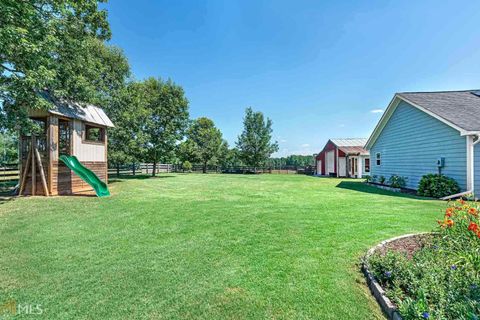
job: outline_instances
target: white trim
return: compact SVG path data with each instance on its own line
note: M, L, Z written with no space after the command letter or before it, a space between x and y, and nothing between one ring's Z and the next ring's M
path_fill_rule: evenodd
M473 193L473 190L470 190L463 192L448 196L441 198L439 199L442 200L449 200L454 198L458 198L464 196L464 195L468 195Z
M336 160L336 168L335 166L334 164L335 169L337 178L339 177L339 151L338 146L335 150Z
M466 168L467 172L467 184L466 188L467 190L471 190L473 193L474 187L474 144L473 137L472 135L468 135L467 137L466 135L466 149L467 164Z
M411 101L406 98L399 95L400 94L395 94L395 95L389 104L386 110L379 121L373 132L369 138L365 146L365 149L370 150L373 145L381 133L388 122L393 113L397 109L398 105L402 100L407 103L425 113L431 116L449 126L457 130L462 136L474 134L479 134L475 131L468 131L463 129L449 121L426 109Z

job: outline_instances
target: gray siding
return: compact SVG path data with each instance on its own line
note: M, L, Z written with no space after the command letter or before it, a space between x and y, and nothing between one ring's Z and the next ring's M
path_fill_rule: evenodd
M463 192L466 190L466 137L460 136L459 132L431 116L402 101L398 106L370 151L371 165L371 175L384 176L388 179L393 173L407 178L407 188L417 189L421 177L428 173L439 173L435 161L440 157L445 157L445 167L441 170L444 175L454 178L459 184ZM381 152L381 166L376 165L376 152Z

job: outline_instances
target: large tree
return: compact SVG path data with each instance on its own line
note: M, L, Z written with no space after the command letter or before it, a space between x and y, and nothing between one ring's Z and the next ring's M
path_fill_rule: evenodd
M117 91L110 104L108 104L107 111L115 127L109 130L108 144L109 162L117 166L124 164L130 163L134 164L142 161L145 154L145 148L148 138L144 130L144 125L148 116L148 111L147 106L149 97L143 82L130 82L123 88Z
M98 8L98 0L2 0L0 5L0 103L3 126L22 126L25 122L27 108L47 108L48 102L40 97L39 92L47 90L55 97L102 105L108 101L114 91L123 85L125 79L129 74L129 65L120 49L104 44L111 37L106 11Z
M229 148L228 142L224 140L220 148L220 154L218 158L218 163L222 168L226 169L235 167L244 165L243 164L241 158L240 160L239 151L235 148Z
M144 83L148 97L147 110L147 118L143 129L148 138L148 142L146 145L147 160L153 162L154 169L151 175L155 175L157 164L161 161L170 161L173 159L175 150L179 141L183 139L189 121L188 102L183 89L170 80L166 81L154 78L149 78Z
M259 112L254 112L250 107L246 109L245 117L243 121L244 127L243 131L239 137L236 144L242 159L246 165L253 166L255 169L260 166L265 164L268 159L274 152L278 151L278 142L272 142L272 121L268 118L265 120L263 113Z
M217 128L216 128L214 123L210 118L202 117L193 121L187 132L187 140L182 144L192 158L189 162L201 162L204 174L207 172L207 165L210 163L216 163L220 154L223 141L221 131Z

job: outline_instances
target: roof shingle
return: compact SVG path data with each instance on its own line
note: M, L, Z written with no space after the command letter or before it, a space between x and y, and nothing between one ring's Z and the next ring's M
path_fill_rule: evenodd
M480 131L480 97L477 95L479 90L469 90L467 91L454 91L432 92L412 92L398 93L397 95L408 102L411 102L431 112L464 130L469 131Z

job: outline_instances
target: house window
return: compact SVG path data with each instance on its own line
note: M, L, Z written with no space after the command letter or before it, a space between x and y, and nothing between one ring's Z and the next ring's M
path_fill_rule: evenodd
M368 159L365 159L365 172L369 173L370 171L370 159L366 158Z
M104 142L105 133L103 128L93 126L89 125L85 125L85 141L92 142Z
M376 165L379 166L381 165L381 153L376 153Z

